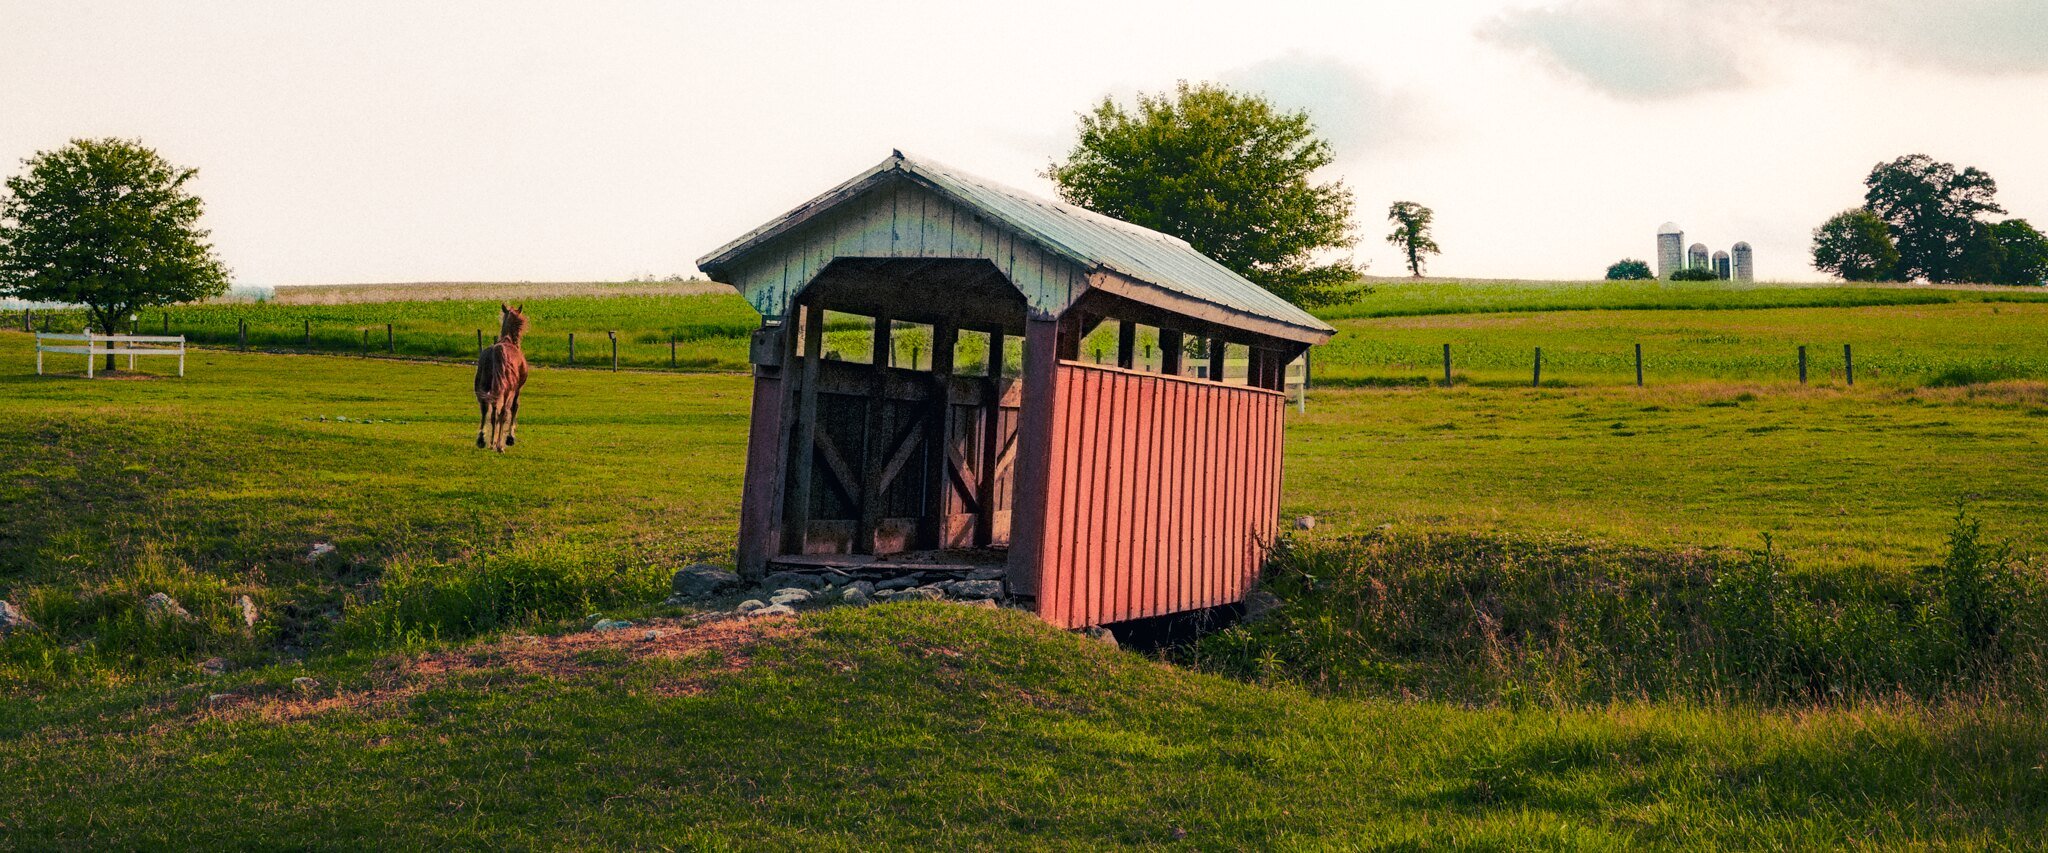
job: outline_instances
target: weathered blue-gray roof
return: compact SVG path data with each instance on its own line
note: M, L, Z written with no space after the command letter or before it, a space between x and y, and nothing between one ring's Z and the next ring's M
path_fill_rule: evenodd
M1187 300L1220 309L1228 315L1246 315L1291 329L1290 337L1322 341L1335 331L1332 327L1199 252L1178 238L1064 203L1035 196L926 159L909 157L898 152L868 171L700 259L697 266L715 277L727 266L803 222L892 179L909 178L998 223L1027 240L1086 269L1106 270L1141 286L1120 294L1146 301L1143 288L1157 289L1162 300L1185 306Z

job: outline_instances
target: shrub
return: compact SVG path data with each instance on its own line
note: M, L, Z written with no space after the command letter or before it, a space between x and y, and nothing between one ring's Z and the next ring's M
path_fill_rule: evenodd
M1510 540L1447 534L1383 535L1308 543L1285 540L1276 548L1261 583L1283 603L1257 621L1237 625L1176 652L1188 663L1241 677L1289 682L1337 694L1420 695L1461 701L1566 703L1638 698L1744 699L1767 702L1828 702L1903 694L1931 698L1977 688L2039 696L2048 685L2048 615L2038 583L2007 553L1982 545L1976 522L1959 515L1946 560L1921 572L1854 578L1798 573L1768 544L1754 552L1625 548L1557 540Z
M1672 281L1719 281L1719 275L1711 269L1703 267L1685 267L1672 272L1668 279Z
M1655 276L1647 262L1637 259L1625 258L1607 267L1605 278L1609 280L1654 280Z

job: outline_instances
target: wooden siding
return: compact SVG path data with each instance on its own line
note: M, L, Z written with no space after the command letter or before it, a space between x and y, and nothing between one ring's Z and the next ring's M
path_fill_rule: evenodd
M1045 520L1036 545L1034 584L1040 616L1055 625L1071 628L1184 612L1243 600L1277 531L1284 395L1267 390L1063 361L1054 371Z
M728 279L760 313L769 317L784 317L792 299L835 258L926 258L985 259L991 261L1023 295L1031 311L1042 316L1058 315L1088 286L1085 270L926 188L905 180L896 180L801 225L780 240L787 241L760 264L748 264L732 272Z

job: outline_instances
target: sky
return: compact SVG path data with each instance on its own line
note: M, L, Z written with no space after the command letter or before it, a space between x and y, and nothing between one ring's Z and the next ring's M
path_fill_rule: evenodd
M1751 242L1763 280L1821 280L1807 260L1811 229L1859 200L1872 165L1913 152L1989 171L2010 214L2048 225L2048 0L1567 0L1563 2L1039 2L1024 4L933 2L46 2L0 1L0 174L18 173L21 160L79 137L137 137L177 164L195 167L213 242L241 285L434 281L601 280L694 273L694 259L901 149L1047 196L1042 170L1072 147L1079 114L1103 100L1171 89L1177 80L1214 81L1308 112L1338 158L1319 178L1344 182L1357 199L1355 259L1377 276L1403 273L1383 216L1391 201L1413 200L1434 208L1442 253L1431 274L1491 278L1595 278L1622 256L1653 260L1656 228L1668 219L1713 249Z

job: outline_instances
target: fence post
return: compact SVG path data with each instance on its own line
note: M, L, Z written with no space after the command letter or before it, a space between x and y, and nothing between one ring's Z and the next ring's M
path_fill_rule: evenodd
M33 333L32 320L32 309L23 308L22 331L26 333Z
M1634 347L1635 360L1636 382L1639 388L1644 386L1644 377L1642 353L1642 345L1638 342Z
M575 365L575 334L571 331L568 335L568 364Z
M677 358L677 347L675 334L671 332L669 341L670 347L670 367L673 368L676 366Z
M387 323L386 327L387 335L387 353L395 353L395 338L392 324Z
M1799 381L1802 385L1807 383L1807 347L1801 344L1798 348L1798 367Z
M617 372L619 368L618 343L616 336L616 331L608 331L607 334L610 341L612 360L612 372Z
M1452 367L1451 344L1445 343L1443 347L1444 387L1448 388L1452 386Z
M306 348L311 348L312 344L312 338L310 326L310 319L304 320L302 346Z
M1541 347L1536 347L1534 353L1534 366L1532 376L1532 387L1540 387L1542 362Z
M360 357L366 358L369 351L369 329L366 327L362 329L362 341L360 353Z
M480 355L485 349L483 334L480 328L476 330L477 348Z
M246 320L238 320L238 347L242 350L246 351L247 347L247 327Z
M167 312L161 314L163 332L167 335L169 330L168 317Z
M1845 375L1846 385L1854 386L1854 372L1853 357L1851 345L1845 343L1843 347L1844 353Z

